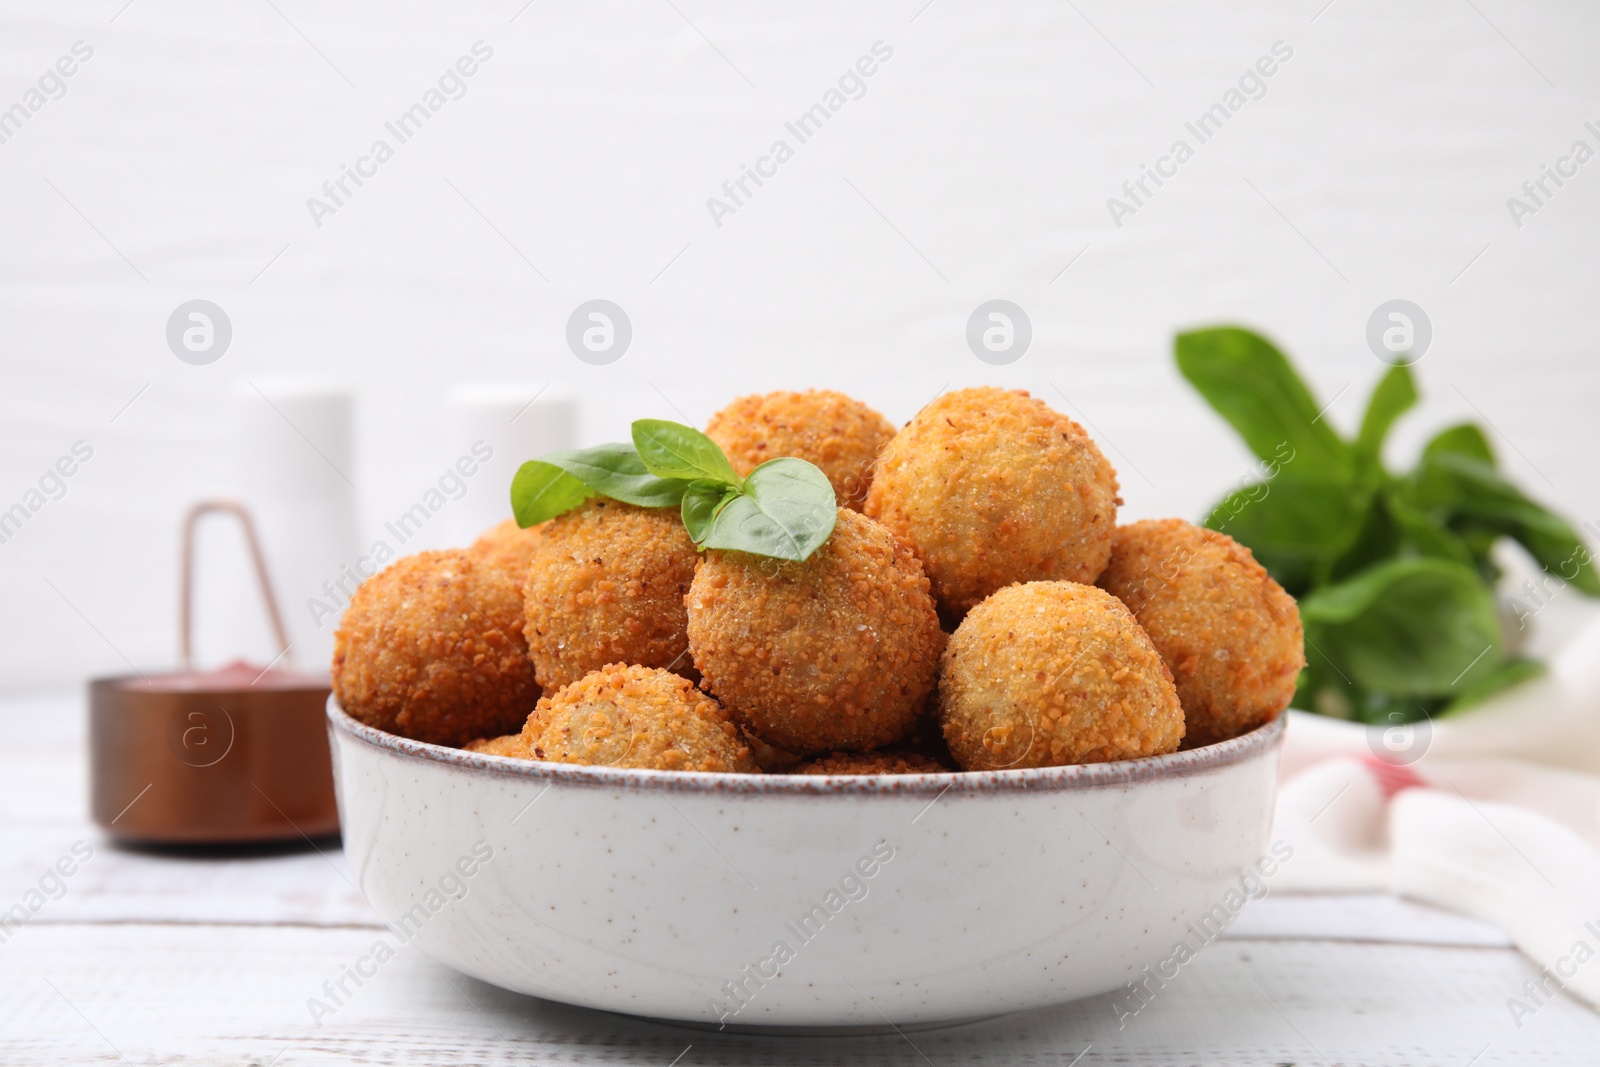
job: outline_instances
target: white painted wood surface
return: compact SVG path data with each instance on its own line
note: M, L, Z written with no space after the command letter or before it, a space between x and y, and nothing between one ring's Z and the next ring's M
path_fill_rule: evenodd
M319 1026L306 1002L387 934L347 881L337 846L210 858L114 848L86 821L81 699L74 693L0 702L0 909L20 899L59 857L84 840L95 852L26 926L0 945L0 1064L95 1063L361 1063L816 1064L1338 1064L1458 1065L1594 1064L1600 1044L1600 1017L1559 995L1517 1026L1505 1003L1537 972L1490 926L1387 898L1275 895L1249 906L1233 928L1121 1027L1110 997L956 1028L868 1037L784 1038L702 1032L564 1006L495 990L404 949Z

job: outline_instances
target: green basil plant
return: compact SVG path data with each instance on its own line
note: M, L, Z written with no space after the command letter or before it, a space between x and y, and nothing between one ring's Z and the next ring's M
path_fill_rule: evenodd
M1298 602L1305 629L1307 663L1294 702L1300 708L1369 723L1409 722L1462 708L1541 672L1541 665L1515 654L1512 632L1526 625L1527 608L1504 610L1494 592L1500 573L1491 552L1503 537L1519 543L1544 570L1589 596L1600 596L1600 579L1587 547L1571 524L1532 500L1500 473L1487 436L1471 422L1452 426L1433 436L1410 471L1395 474L1385 466L1381 453L1390 428L1419 398L1411 372L1403 364L1389 369L1374 390L1354 439L1343 437L1320 415L1318 403L1284 355L1266 339L1243 328L1223 327L1179 334L1175 344L1178 369L1263 462L1263 477L1243 485L1218 504L1205 523L1243 543Z

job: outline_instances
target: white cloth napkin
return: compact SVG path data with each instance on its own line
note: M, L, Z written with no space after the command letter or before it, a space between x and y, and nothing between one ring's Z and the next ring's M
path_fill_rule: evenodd
M1551 665L1548 674L1472 711L1414 728L1377 729L1290 711L1274 833L1295 849L1276 884L1289 888L1324 891L1386 891L1492 922L1543 970L1520 990L1508 990L1508 1006L1521 1022L1562 989L1600 1009L1600 620L1578 633Z

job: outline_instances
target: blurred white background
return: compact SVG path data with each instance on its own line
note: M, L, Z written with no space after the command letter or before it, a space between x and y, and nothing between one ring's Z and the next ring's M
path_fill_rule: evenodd
M1364 341L1368 314L1393 297L1424 307L1435 337L1418 370L1425 401L1397 432L1390 458L1406 464L1427 430L1466 416L1491 423L1505 464L1530 492L1581 521L1600 521L1594 307L1600 162L1587 163L1518 227L1505 202L1582 140L1600 149L1599 7L1574 0L1187 4L883 2L780 4L677 0L310 4L304 0L104 0L68 5L18 0L0 11L0 511L14 505L80 440L93 454L0 548L0 687L19 689L174 661L178 518L192 499L240 491L246 399L290 379L344 382L356 395L348 448L297 425L307 467L352 485L361 548L426 492L461 453L445 396L458 383L511 383L530 397L548 382L580 399L583 444L620 437L633 416L703 419L738 393L784 387L839 387L902 421L947 384L1024 386L1090 426L1121 473L1127 516L1201 515L1250 459L1172 368L1173 331L1218 321L1246 322L1279 339L1348 429L1383 367ZM1293 54L1164 187L1118 227L1106 202L1162 155L1278 41ZM274 653L244 579L215 580L200 617L206 661ZM1033 346L1009 367L980 363L963 338L969 313L993 297L1016 301L1032 319ZM590 367L566 348L567 316L595 297L626 309L634 341L617 363ZM233 324L230 349L205 367L180 362L165 340L168 315L192 298L216 302ZM878 43L893 54L805 145L784 130ZM385 130L479 42L492 53L406 144ZM783 137L795 156L718 227L706 204ZM396 150L320 227L306 203L382 138ZM212 574L240 566L233 532L218 527L203 540ZM59 83L45 75L81 41L93 54ZM436 517L407 548L450 541L450 522ZM477 479L467 495L504 500L506 484Z

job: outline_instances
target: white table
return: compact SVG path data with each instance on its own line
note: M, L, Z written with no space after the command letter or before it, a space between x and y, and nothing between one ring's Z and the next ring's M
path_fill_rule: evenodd
M304 847L218 858L124 850L111 845L87 820L82 697L61 693L0 702L0 910L10 907L78 840L95 853L30 923L0 946L0 1063L237 1063L552 1063L681 1065L850 1064L1293 1064L1515 1065L1600 1063L1600 1017L1560 995L1517 1028L1506 1004L1536 972L1492 927L1378 896L1271 896L1249 906L1232 928L1121 1029L1108 997L956 1028L871 1037L772 1038L681 1029L519 996L474 981L405 949L319 1028L305 1002L382 936L383 927L347 880L341 853Z

